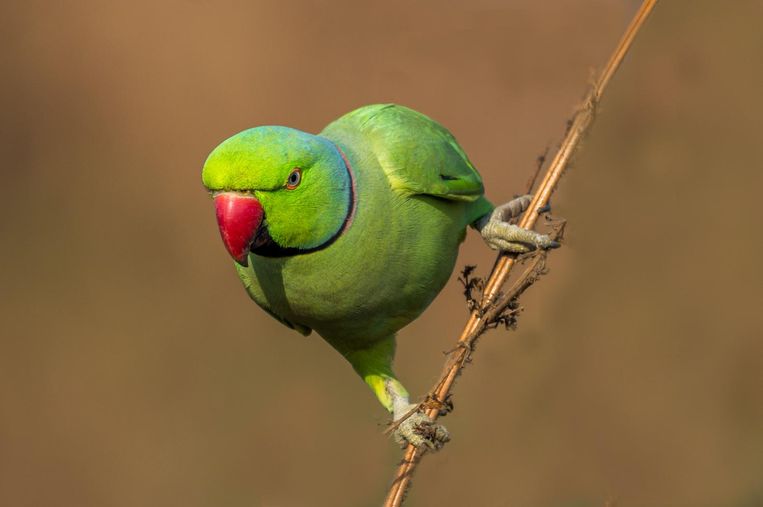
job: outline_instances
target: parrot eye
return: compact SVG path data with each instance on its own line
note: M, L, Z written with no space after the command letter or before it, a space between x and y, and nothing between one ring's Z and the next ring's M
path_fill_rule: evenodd
M286 188L290 190L294 189L300 184L301 180L301 168L294 168L292 172L290 173L286 183Z

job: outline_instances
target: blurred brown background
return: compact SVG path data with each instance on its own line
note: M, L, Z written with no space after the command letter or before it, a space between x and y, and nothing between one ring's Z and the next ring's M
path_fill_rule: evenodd
M393 100L436 117L454 132L484 176L489 196L500 202L521 191L539 153L557 143L593 69L602 66L638 5L635 1L309 2L173 2L4 2L0 8L0 155L2 162L0 305L0 506L372 506L380 503L400 453L381 433L387 416L349 366L316 336L304 338L274 322L247 299L218 237L212 206L199 181L206 154L226 136L258 124L283 124L315 132L335 117L363 104ZM763 90L763 3L739 0L729 2L661 2L608 91L598 121L554 199L554 214L570 219L566 246L552 255L552 273L527 295L519 332L489 334L456 390L456 412L445 420L455 438L446 450L423 463L409 499L410 506L604 506L763 506L763 361L760 248ZM459 287L453 281L424 316L401 333L397 369L416 395L430 387L467 314ZM471 233L459 260L488 271L494 255Z

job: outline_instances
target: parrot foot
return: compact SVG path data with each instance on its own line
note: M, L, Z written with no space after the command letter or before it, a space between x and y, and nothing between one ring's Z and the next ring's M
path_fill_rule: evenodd
M450 439L450 434L444 426L435 422L424 413L417 409L418 405L412 404L401 414L396 411L394 419L397 426L393 434L396 442L404 447L409 443L418 448L423 448L429 450L438 450L444 446ZM415 412L409 413L415 409Z
M492 213L485 215L474 224L486 242L492 249L515 253L526 253L540 248L545 249L556 248L561 245L546 235L511 224L510 220L518 216L527 209L532 199L532 195L526 195L514 199L494 209Z

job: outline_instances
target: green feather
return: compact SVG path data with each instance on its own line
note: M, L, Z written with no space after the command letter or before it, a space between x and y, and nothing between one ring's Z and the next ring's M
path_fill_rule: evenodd
M362 107L331 123L321 134L331 139L334 134L342 138L349 132L358 134L364 138L389 180L392 189L404 195L430 195L446 199L473 202L483 194L482 179L452 135L444 127L422 114L405 107L389 104Z
M282 323L306 335L314 329L352 364L388 409L392 410L388 388L404 396L405 390L392 373L395 333L420 315L426 309L450 277L467 227L494 208L483 196L482 179L448 130L421 114L398 105L374 105L355 110L330 124L319 136L286 129L255 136L251 133L226 147L224 143L213 152L205 166L203 180L210 190L230 189L254 192L263 205L269 227L300 230L300 234L279 233L279 237L302 242L303 249L312 246L318 236L311 238L303 224L315 225L315 215L328 214L334 227L337 214L347 217L346 183L337 184L345 163L335 155L341 150L347 158L354 178L356 207L351 224L327 247L305 254L282 257L265 257L251 253L248 267L238 267L238 273L253 300ZM325 191L306 191L296 205L284 198L283 181L296 162L321 167L314 172L329 176L314 181ZM290 192L298 195L303 186Z

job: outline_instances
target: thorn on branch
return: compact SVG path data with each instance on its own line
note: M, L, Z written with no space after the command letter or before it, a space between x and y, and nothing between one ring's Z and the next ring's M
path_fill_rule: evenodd
M450 355L454 353L459 352L463 353L467 356L474 352L475 348L475 342L458 342L455 347L452 348L445 351L443 351L443 355Z
M549 149L549 148L547 145L543 153L537 157L536 162L537 169L540 170L545 162Z
M503 325L506 330L515 330L518 324L517 316L522 310L516 298L510 300L506 306L490 323L490 328L493 329Z
M572 128L574 121L574 117L573 118L569 118L566 122L565 135L565 138L569 133Z
M531 176L528 180L526 186L526 193L531 194L536 182L538 177L540 174L547 157L549 149L549 146L546 146L545 151L536 158L536 166L535 170Z
M420 405L421 408L426 411L433 409L438 410L438 416L441 417L446 415L453 411L454 407L452 400L452 396L448 394L445 400L440 400L430 393Z
M463 293L467 303L467 308L470 314L475 311L481 316L485 313L479 306L479 300L481 298L484 285L484 280L479 277L472 277L472 274L477 267L473 265L468 265L464 267L458 280L463 285L464 289ZM474 296L475 290L479 298Z
M546 224L550 227L552 231L549 235L553 240L561 242L563 240L565 229L567 224L567 220L563 218L558 218L553 216L549 214L545 214L544 216Z
M451 413L454 409L454 404L452 400L452 395L449 393L443 403L443 407L439 410L438 414L441 418Z

